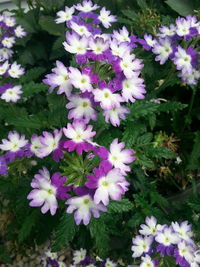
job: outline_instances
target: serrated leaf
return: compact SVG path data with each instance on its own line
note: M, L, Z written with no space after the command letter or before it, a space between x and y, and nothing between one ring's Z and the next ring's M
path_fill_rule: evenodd
M169 149L165 147L160 146L158 147L152 147L154 146L148 148L148 154L151 156L149 157L160 158L170 159L175 158L175 153Z
M181 110L187 107L189 105L185 104L181 103L182 102L172 101L167 101L167 102L159 104L158 109L159 112L175 112L179 110Z
M120 201L110 201L108 208L108 212L113 213L118 213L127 212L133 209L134 206L133 205L128 199L123 199Z
M107 254L109 250L109 237L106 225L102 217L98 218L99 219L92 218L88 227L92 238L94 239L97 252L100 257L105 257Z
M29 82L29 83L24 86L23 85L22 91L23 89L23 96L25 97L29 97L39 93L43 91L46 91L47 92L49 87L45 84L41 83Z
M31 233L32 229L36 223L38 218L40 214L40 210L39 212L37 209L35 210L27 217L25 219L20 230L19 231L18 235L18 239L20 243L27 239L28 237Z
M118 17L118 22L124 24L128 25L132 25L132 21L128 19L122 18L124 17Z
M60 250L64 247L68 245L70 241L72 241L75 235L78 228L75 223L73 216L73 214L67 214L67 213L62 216L58 225L55 237L54 242L52 246L52 251L55 252Z
M44 67L35 67L27 71L26 72L19 80L19 83L25 83L32 82L33 80L35 81L37 79L46 71Z
M143 135L138 137L137 140L137 144L146 144L150 142L151 142L151 141L153 138L153 134L151 133L146 133Z
M127 118L136 117L134 118L143 117L150 114L156 113L157 109L158 111L159 104L157 103L152 102L143 100L139 100L132 104L130 108L131 108L131 114L128 115Z

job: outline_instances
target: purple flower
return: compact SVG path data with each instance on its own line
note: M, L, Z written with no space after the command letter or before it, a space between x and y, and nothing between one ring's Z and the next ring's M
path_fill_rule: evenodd
M114 139L110 146L110 152L107 159L110 164L115 168L119 168L122 174L124 175L131 170L129 166L125 165L132 162L135 160L134 151L131 149L124 149L125 145L125 143L124 142L118 143L118 138L117 138L115 139Z
M98 205L101 201L106 207L109 203L109 197L113 200L121 200L121 196L125 193L124 187L120 185L123 184L126 180L120 171L121 170L116 168L112 169L112 165L107 162L101 162L98 168L93 169L94 175L87 175L88 181L86 182L86 186L91 189L96 189L95 193L94 194L94 202Z
M77 120L72 123L73 124L69 123L67 124L67 128L63 128L63 131L66 137L67 137L72 140L69 140L65 141L63 145L64 149L66 149L70 152L74 151L75 149L78 154L82 154L83 151L88 152L92 147L92 146L89 142L91 141L93 137L96 133L97 132L93 131L92 132L93 126L89 125L87 126L84 121Z
M153 243L153 237L151 236L143 236L145 237L140 236L136 236L136 237L132 239L133 247L132 245L131 249L133 252L132 257L135 258L142 256L144 254L148 253L150 251L152 243Z
M65 50L69 52L70 53L74 54L83 55L86 53L88 45L89 40L84 34L82 37L77 34L76 32L72 32L72 34L69 33L71 32L66 32L66 42L63 43Z
M8 168L6 160L4 156L1 156L0 159L0 175L7 175L8 173Z
M115 126L119 126L120 124L120 119L124 120L126 117L125 113L126 114L129 114L130 112L128 108L123 106L121 106L118 108L114 107L114 108L110 110L106 110L103 112L104 118L105 116L105 120L108 124L110 121L112 125Z
M53 68L52 71L54 73L50 74L47 74L44 80L43 81L45 84L50 85L50 90L49 88L50 93L52 92L55 87L59 87L57 93L60 94L65 93L67 97L71 95L72 87L71 81L69 79L69 73L67 69L62 62L61 62L57 60L56 63L56 68Z
M89 12L95 10L99 8L99 6L95 4L93 5L92 1L88 0L84 0L81 5L80 3L76 5L75 4L75 8L80 11L85 12Z
M43 136L40 137L40 141L42 145L39 149L40 154L38 156L42 158L47 156L51 153L53 152L57 154L55 155L54 155L56 162L58 159L56 155L58 155L57 150L60 150L59 142L60 144L60 140L62 137L62 129L60 130L55 129L54 131L54 135L50 133L45 131L43 132ZM62 158L63 155L62 155L61 150L60 153L59 154Z
M79 120L83 119L85 122L89 122L91 120L97 121L97 112L93 107L93 103L91 96L88 94L83 94L82 96L76 95L74 94L73 96L69 97L69 101L71 101L65 106L69 109L71 109L68 114L68 118L71 119Z
M67 212L68 213L73 213L73 211L75 211L74 216L76 223L78 226L83 220L83 224L85 225L88 225L92 215L93 216L96 218L99 218L100 216L100 212L104 212L107 211L106 207L102 204L95 204L92 198L89 194L81 196L73 197L67 200L66 204L68 205Z
M65 189L63 185L66 180L66 177L61 177L59 173L55 173L50 180L50 175L47 169L43 167L43 170L40 170L39 173L34 176L34 178L31 183L32 188L34 188L29 194L26 198L32 201L28 204L33 207L42 206L41 211L42 213L46 213L49 209L51 214L51 215L55 215L58 205L56 197L58 197L62 199L66 199L69 195L65 192L69 191L69 189L67 186Z

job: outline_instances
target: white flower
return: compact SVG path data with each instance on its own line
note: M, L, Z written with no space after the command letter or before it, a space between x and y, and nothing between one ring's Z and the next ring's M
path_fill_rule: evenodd
M79 250L74 251L73 258L73 262L74 264L78 264L83 260L84 260L86 256L86 252L88 252L84 249L82 248Z
M15 38L13 37L5 37L2 41L2 45L7 48L11 48L14 44L15 42Z
M2 144L0 144L0 149L4 150L5 151L16 152L18 151L25 146L28 142L28 140L25 140L25 136L24 135L20 136L17 132L13 131L15 132L9 132L8 136L8 140L4 139L2 139Z
M8 27L12 27L15 26L16 22L16 19L13 17L12 17L5 15L4 18L4 22Z
M58 18L54 21L58 24L61 23L68 21L72 19L72 16L75 10L74 7L69 8L69 7L66 6L65 9L65 11L61 11L57 12L57 14Z
M94 7L92 1L88 0L84 0L81 6L81 4L78 4L74 7L78 10L84 12L90 12L99 8L99 6L95 4L94 3Z
M172 227L166 227L161 231L163 232L158 232L156 238L155 236L155 240L159 243L164 245L165 246L169 246L173 244L177 244L180 240L180 239L176 233L174 232L173 231Z
M161 66L163 64L164 64L169 57L169 55L173 52L172 47L170 39L166 38L164 39L159 39L159 43L158 41L154 46L152 52L153 50L153 53L157 54L157 55L155 59L156 61L160 61Z
M47 258L56 259L58 258L58 254L55 252L51 252L51 250L47 250L49 251L45 252L45 255Z
M81 36L86 35L84 36L89 37L91 34L86 27L87 26L81 25L80 25L72 21L71 24L71 29L73 30Z
M119 58L123 58L124 53L128 51L130 52L131 50L130 46L126 43L117 43L119 42L115 39L110 42L110 47L112 51L112 54L121 57Z
M0 48L0 61L3 61L8 59L12 56L13 52L12 50L5 47L4 48Z
M63 42L63 43L65 50L69 52L69 53L81 55L85 54L87 51L89 39L84 35L82 37L78 35L78 34L74 32L71 35L70 32L67 32L66 35L66 42Z
M133 252L132 257L135 258L140 257L143 253L147 253L150 249L151 245L153 241L153 236L146 236L144 237L140 236L136 236L136 237L132 239L133 245L131 248L131 249Z
M105 28L109 28L111 25L111 23L117 21L116 16L110 15L110 11L105 9L105 7L103 7L100 12L100 16L99 14L98 18L101 22Z
M140 267L154 267L155 265L150 256L148 255L144 255L146 256L141 258L142 260L141 265L140 263Z
M20 95L24 92L21 91L22 86L20 85L16 86L15 86L11 88L9 88L1 95L1 99L5 100L7 102L16 102L20 99Z
M185 261L191 262L194 258L194 254L193 256L194 252L192 246L186 244L185 241L180 241L182 242L179 242L177 246L178 246L179 255L184 258L187 260Z
M96 218L99 218L100 216L100 211L104 211L103 212L107 211L107 208L102 204L95 204L93 200L90 195L86 195L78 197L73 197L67 200L66 204L68 204L67 213L72 213L75 209L74 218L75 220L77 225L79 225L82 220L84 225L88 225L92 215Z
M19 63L18 65L15 61L11 66L9 70L8 69L8 74L13 78L19 78L20 76L24 74L24 67L23 69Z
M9 66L9 65L8 61L6 61L1 65L0 66L0 75L3 75L7 70Z
M178 48L176 52L175 51L174 62L178 70L182 70L183 73L187 72L188 73L192 73L192 66L191 61L192 63L192 57L187 53L185 49L184 49L180 46L178 46Z
M187 223L189 222L187 221L185 221L180 224L177 223L179 222L172 222L172 226L174 231L178 234L179 237L189 243L193 243L193 242L191 238L193 236L193 232L191 230L191 225Z
M110 89L106 88L102 89L95 89L93 93L94 94L94 98L96 102L100 102L100 106L105 110L110 110L115 107L118 108L120 107L120 102L124 101L123 100L122 98L119 94L115 93L112 93L112 91Z
M108 258L107 258L105 263L105 267L115 267L118 265L112 261Z
M135 71L138 71L144 66L141 64L142 60L138 59L136 59L134 54L130 54L128 50L123 56L120 62L120 66L126 77L127 78L129 79L133 77L135 73Z
M21 26L22 25L20 25L16 27L14 31L16 36L19 38L21 38L25 36L26 36L26 32L24 30Z
M96 54L99 55L97 54L102 54L103 52L109 48L109 43L108 41L104 41L104 39L102 38L96 37L98 38L93 39L95 38L91 38L89 41L89 46L92 51Z
M77 68L69 67L69 71L70 71L69 75L70 81L73 85L75 88L79 88L82 92L87 92L85 91L91 92L93 89L91 82L90 76L86 74L80 72Z
M40 149L44 146L41 142L40 137L34 134L31 138L31 144L30 148L31 152L32 152L38 157L42 156L41 155Z
M163 231L161 230L165 227L163 224L163 226L159 224L157 224L157 221L155 217L153 216L149 217L147 217L145 221L146 223L146 225L144 224L141 225L141 230L139 230L139 233L143 235L151 235L155 236L156 235L158 231Z
M153 39L152 35L148 34L150 35L146 34L144 36L144 40L146 41L147 45L150 45L148 46L152 47L158 42L154 39Z
M119 30L119 32L114 30L113 33L113 37L119 41L117 42L130 42L129 33L126 27L124 25L123 28Z

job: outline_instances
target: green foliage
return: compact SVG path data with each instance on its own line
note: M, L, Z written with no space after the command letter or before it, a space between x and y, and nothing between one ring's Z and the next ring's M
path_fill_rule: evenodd
M92 219L89 225L89 228L91 236L94 240L95 244L95 247L97 252L100 257L106 257L104 256L108 255L109 245L109 237L107 227L103 218L102 217L98 219L92 218Z
M33 210L33 211L24 221L21 228L20 229L18 234L18 238L19 242L23 242L29 235L30 237L31 231L33 227L36 223L36 221L37 221L40 214L40 212L37 208L36 210Z
M55 251L55 252L60 250L68 245L70 241L72 241L75 235L78 228L76 225L72 214L68 214L64 213L60 220L59 225L58 223L56 234L53 245L52 246L52 250Z
M109 204L108 208L108 212L113 213L118 213L127 212L133 209L133 204L127 199L122 199L122 200L118 202L119 201L111 201Z
M199 165L200 159L200 152L199 154L200 148L200 132L196 132L198 133L195 133L195 135L193 147L189 160L187 167L187 169L191 170L198 169L200 168L200 163Z
M183 16L188 16L186 15L191 14L193 13L195 9L199 7L199 5L198 1L182 0L169 0L165 1L169 6L179 14Z

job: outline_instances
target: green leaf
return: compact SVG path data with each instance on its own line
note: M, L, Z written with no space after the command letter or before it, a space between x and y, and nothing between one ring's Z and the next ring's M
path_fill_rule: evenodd
M20 243L27 239L28 237L31 233L32 229L36 223L40 214L40 210L39 212L38 209L35 209L30 215L26 217L18 234L18 239Z
M63 36L64 34L64 24L56 24L55 22L55 18L50 16L41 16L39 22L39 24L43 30L48 32L48 33L53 35L60 36L60 35Z
M30 82L34 80L34 81L40 77L44 72L45 74L46 69L43 67L35 67L27 71L26 72L19 80L19 83L26 83Z
M153 138L153 134L151 133L146 133L143 135L138 137L137 140L137 144L141 145L142 144L146 144L150 143Z
M138 17L137 13L135 11L131 10L123 10L121 11L123 14L124 15L130 19L132 20Z
M137 0L137 2L138 6L142 9L144 9L148 8L148 6L145 0Z
M57 50L62 48L64 51L63 45L63 41L64 43L65 37L63 36L61 36L57 38L52 47L52 50Z
M200 132L196 132L195 135L195 136L192 152L189 158L189 162L186 168L188 170L192 170L199 169L200 167L200 163L199 165L200 159Z
M155 168L155 166L154 162L145 155L141 153L138 153L137 151L137 161L136 159L135 164L138 164L142 166L143 167L149 168L151 169Z
M189 105L185 104L181 103L182 102L172 101L167 101L167 102L159 104L158 109L159 112L167 112L167 113L171 112L175 112L179 110L181 110L187 107Z
M109 246L109 237L106 225L102 217L98 218L99 219L92 218L88 227L92 238L94 239L96 247L97 252L100 257L104 257L108 254Z
M148 148L148 154L151 156L149 157L160 158L170 159L175 158L175 153L169 149L165 147L159 146L161 147L152 147L154 146Z
M118 17L118 22L124 24L128 25L132 25L132 21L131 21L128 19L126 19L122 17Z
M128 115L127 118L133 117L137 118L139 117L143 117L147 115L149 116L151 114L156 113L157 109L158 111L159 104L157 103L147 101L143 100L139 100L135 102L135 103L130 106L131 110L131 114Z
M52 251L55 252L60 250L64 247L68 245L73 239L75 235L78 228L75 223L73 216L73 214L69 214L65 213L61 218L61 219L58 225L54 241L52 248Z
M45 91L47 92L49 87L45 84L41 83L42 84L38 83L30 82L29 83L24 86L23 85L22 91L23 89L23 96L25 97L29 97L39 93Z
M195 2L190 0L168 0L164 2L168 5L179 14L183 16L186 16L193 13L196 8L198 8L198 2L196 6L195 3Z
M27 13L23 13L23 17L18 17L17 19L17 23L23 26L25 30L29 33L34 33L38 31L39 29L38 21L40 10L38 9L31 9L33 10L29 10Z
M128 199L123 199L120 201L110 201L108 208L108 212L114 213L118 213L127 212L133 209L134 206L133 205Z

